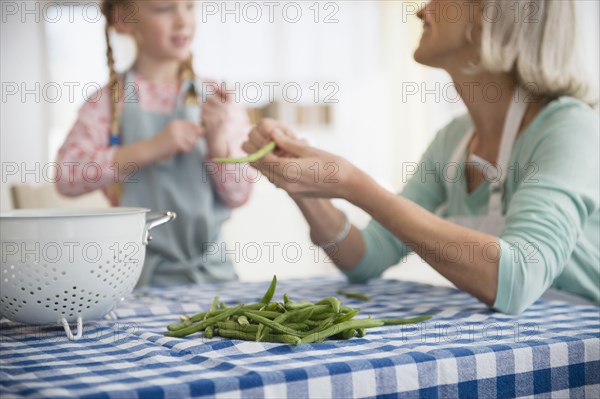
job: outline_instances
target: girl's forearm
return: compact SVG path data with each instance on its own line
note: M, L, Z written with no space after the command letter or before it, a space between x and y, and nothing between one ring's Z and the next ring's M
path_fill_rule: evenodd
M119 180L131 175L134 172L156 161L160 157L153 142L152 139L143 140L118 147L114 154L113 161L114 165L118 168L119 174Z
M302 212L310 227L310 233L312 242L316 244L322 244L333 241L343 228L345 221L340 213L329 200L323 199L300 198L295 200L299 208ZM365 249L364 243L359 230L353 225L347 237L337 245L325 250L327 254L338 268L348 270L353 268L362 259Z
M444 220L403 197L386 190L374 182L362 179L360 189L351 190L355 195L348 200L367 212L406 245L418 254L431 266L455 284L459 288L470 293L489 306L493 305L496 295L500 249L498 241L496 237L457 225Z
M230 154L230 148L227 139L224 134L212 134L206 136L207 145L208 149L209 157L212 158L228 157Z

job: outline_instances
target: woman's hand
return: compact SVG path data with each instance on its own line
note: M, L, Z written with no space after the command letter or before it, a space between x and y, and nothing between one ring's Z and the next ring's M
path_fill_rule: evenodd
M355 184L360 184L360 178L364 177L364 173L342 157L309 146L306 141L297 139L290 130L278 121L266 119L261 121L250 133L248 141L244 143L242 148L249 153L254 152L272 140L276 141L277 149L260 160L252 164L276 186L283 189L292 197L344 198L350 200L356 189Z
M157 161L170 158L179 153L186 153L194 149L198 141L204 134L204 130L196 124L187 120L174 120L169 123L158 133L150 139L150 142L153 155L153 160Z
M276 120L265 118L260 121L251 131L246 142L243 144L242 149L249 154L255 152L269 143L274 140L273 136L274 132L278 129L287 137L298 140L306 144L306 140L301 140L297 139L293 132L282 123ZM294 158L298 156L297 155L287 151L278 146L272 153L279 157Z

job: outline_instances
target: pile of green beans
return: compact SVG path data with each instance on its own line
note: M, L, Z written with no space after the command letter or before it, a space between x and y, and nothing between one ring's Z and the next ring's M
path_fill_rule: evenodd
M283 302L272 302L278 279L274 276L268 289L258 304L241 304L230 308L215 297L210 310L190 317L182 315L181 322L168 325L166 336L183 337L191 334L203 332L206 338L211 338L216 335L226 338L262 342L275 342L295 345L322 342L328 338L339 339L349 339L356 336L363 337L367 329L387 325L397 325L415 323L430 319L430 315L399 319L354 319L360 310L345 306L335 297L326 297L314 303L307 301L293 301L284 293Z

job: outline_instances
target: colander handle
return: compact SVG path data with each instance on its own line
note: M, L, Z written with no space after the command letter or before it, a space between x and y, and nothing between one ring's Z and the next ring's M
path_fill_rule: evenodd
M144 245L147 245L152 238L148 232L153 228L168 222L176 218L176 213L171 211L167 211L165 212L151 212L146 215L146 223L143 242Z
M82 336L82 328L83 330L82 322L82 318L80 315L77 319L77 330L76 335L73 335L68 322L65 318L61 318L60 323L62 324L67 336L69 340L79 340Z

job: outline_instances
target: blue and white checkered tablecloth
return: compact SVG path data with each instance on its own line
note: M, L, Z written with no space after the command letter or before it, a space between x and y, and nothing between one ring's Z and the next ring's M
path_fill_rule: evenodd
M180 314L192 314L208 308L215 294L227 303L258 302L269 283L240 283L212 286L181 287L136 291L117 311L118 321L85 321L84 337L78 341L68 341L59 326L25 326L1 319L1 350L0 393L1 397L170 398L197 397L347 398L352 397L419 397L434 398L479 397L483 398L531 396L564 398L573 397L600 398L600 317L598 308L551 301L539 301L519 317L514 317L492 312L468 295L457 290L391 280L375 280L365 286L350 287L341 279L332 279L280 281L276 295L279 301L285 291L294 299L316 300L335 293L340 287L372 295L369 303L346 299L345 304L363 309L357 317L407 317L424 314L434 315L432 319L418 325L386 326L369 330L364 338L296 346L241 341L218 338L207 340L199 335L182 338L164 337L165 325L176 322Z

